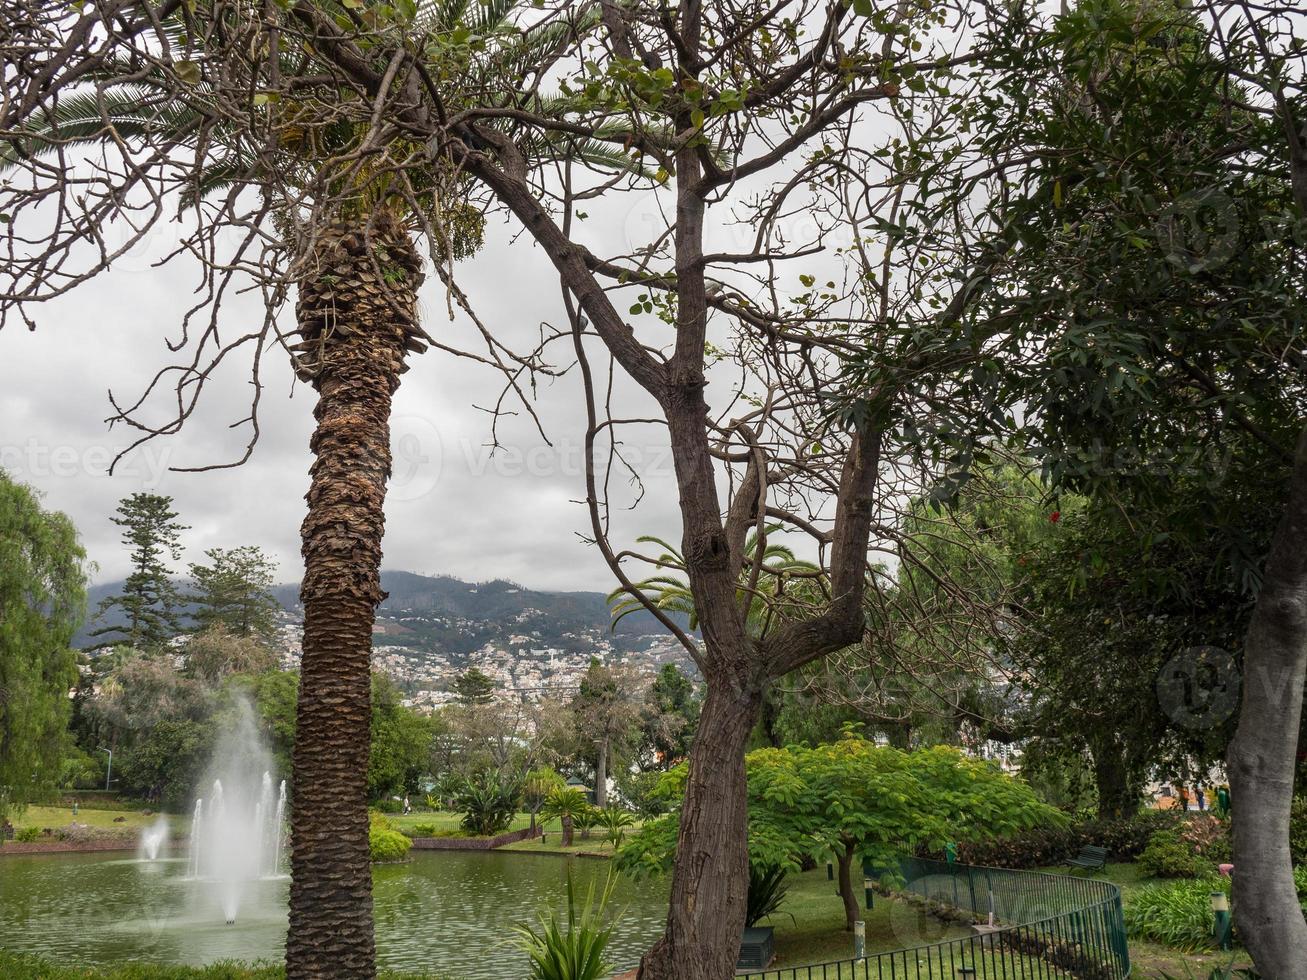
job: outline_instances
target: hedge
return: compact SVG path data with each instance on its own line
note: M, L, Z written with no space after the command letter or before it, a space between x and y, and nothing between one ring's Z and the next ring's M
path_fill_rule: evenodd
M1178 812L1149 810L1132 817L1118 820L1092 820L1062 828L1037 828L1012 837L959 843L957 860L974 865L1021 869L1058 865L1077 855L1085 845L1105 846L1111 860L1135 860L1144 850L1155 832L1176 827L1182 818ZM943 859L943 852L922 849L921 856Z

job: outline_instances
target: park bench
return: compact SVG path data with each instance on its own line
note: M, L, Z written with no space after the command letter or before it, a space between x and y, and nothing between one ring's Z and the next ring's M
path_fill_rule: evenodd
M1091 845L1087 845L1082 848L1077 856L1065 862L1067 866L1082 870L1091 871L1104 869L1108 855L1107 848Z

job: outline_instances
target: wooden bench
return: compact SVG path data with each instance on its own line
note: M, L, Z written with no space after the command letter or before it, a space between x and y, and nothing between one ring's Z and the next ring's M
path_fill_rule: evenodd
M1091 845L1085 845L1076 857L1065 862L1066 866L1087 871L1094 871L1104 869L1108 856L1107 848Z

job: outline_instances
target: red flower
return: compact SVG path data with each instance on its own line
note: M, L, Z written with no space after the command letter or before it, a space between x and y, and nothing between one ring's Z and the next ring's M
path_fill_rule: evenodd
M1060 519L1060 511L1056 510L1049 515L1049 520L1053 523L1057 523Z

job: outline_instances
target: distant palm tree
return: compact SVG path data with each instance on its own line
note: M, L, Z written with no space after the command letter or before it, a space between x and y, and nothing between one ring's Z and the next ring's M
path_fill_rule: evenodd
M307 516L302 525L304 635L292 779L290 919L286 951L287 977L371 978L375 973L366 782L370 736L370 654L376 607L384 596L380 584L385 494L390 473L389 418L407 352L425 350L417 315L417 291L424 275L410 199L398 194L386 167L414 158L417 147L403 143L381 148L373 164L335 173L329 168L358 144L364 130L351 121L330 119L331 108L278 98L263 105L278 139L269 163L250 165L240 131L211 133L207 165L181 203L258 180L260 166L275 168L279 180L327 191L334 210L294 262L298 291L295 369L318 393ZM184 140L202 114L206 81L201 77L184 100L175 97L165 76L110 62L87 80L105 87L62 97L38 131L0 148L0 172L60 147L114 142ZM495 68L513 83L572 32L591 30L599 24L599 7L580 23L552 23L522 32L508 26L518 0L446 0L421 6L416 21L435 35L473 34L496 49ZM466 179L431 164L431 172L409 183L420 192L417 203L439 213L437 247L451 258L464 258L480 246L482 218L464 198ZM528 144L523 151L538 157L578 157L619 170L639 167L601 132L599 140ZM184 51L187 26L180 15L163 26ZM298 49L283 73L305 72L304 51ZM549 111L552 99L537 95L534 111ZM202 6L190 3L187 18L203 18Z

